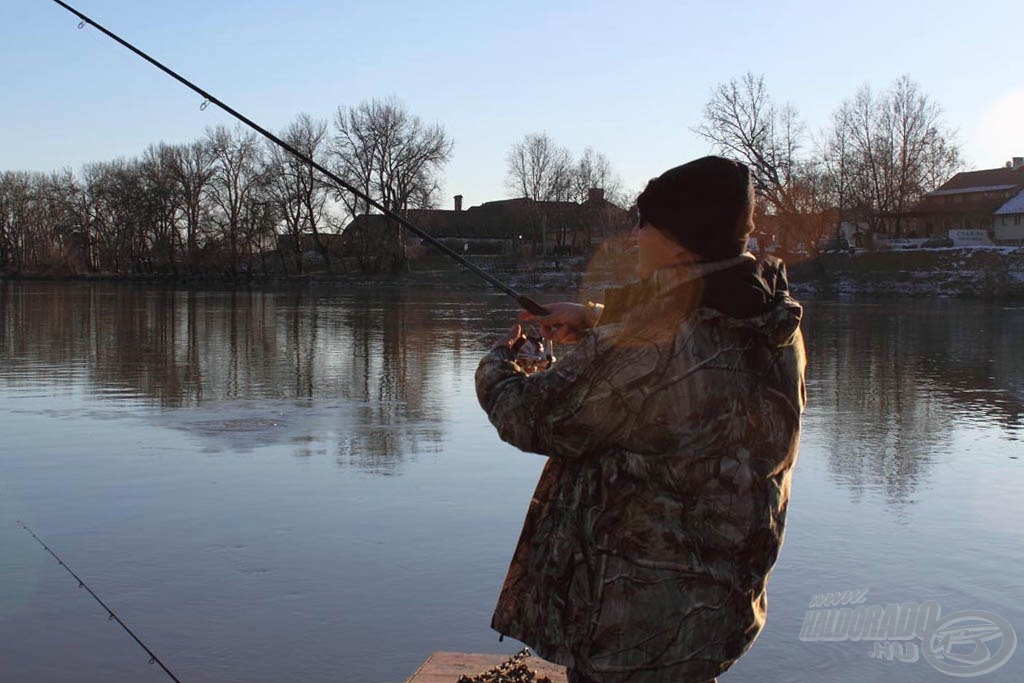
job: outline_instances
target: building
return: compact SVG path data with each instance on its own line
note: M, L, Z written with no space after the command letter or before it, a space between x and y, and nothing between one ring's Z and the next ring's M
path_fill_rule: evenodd
M409 210L405 217L412 223L457 252L468 254L569 255L586 254L607 241L619 239L627 235L632 225L630 213L605 199L603 190L595 188L589 191L588 199L582 203L537 201L526 198L491 201L463 210L463 195L455 195L453 209L425 209ZM393 229L388 218L379 214L357 216L343 231L347 247L353 255L364 251ZM411 245L419 241L415 237L406 236L406 244Z
M995 212L995 220L993 228L993 239L996 244L1020 246L1024 246L1024 190L1021 190Z
M1002 168L958 173L937 189L924 195L910 213L910 226L914 237L926 237L948 238L951 231L984 231L991 240L999 244L1002 240L1001 235L1018 235L1010 239L1024 240L1024 232L1012 230L1018 225L1010 225L1019 218L1021 203L1014 205L1013 201L1024 192L1024 157L1015 157Z

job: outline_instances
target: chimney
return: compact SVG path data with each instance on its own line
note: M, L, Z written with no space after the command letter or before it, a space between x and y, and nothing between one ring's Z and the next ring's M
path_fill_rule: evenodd
M459 194L454 196L454 211L462 211L462 207L463 195Z
M1015 170L1024 167L1024 157L1012 157L1012 168Z
M588 191L588 201L599 201L604 200L605 193L604 189L598 188L590 188Z

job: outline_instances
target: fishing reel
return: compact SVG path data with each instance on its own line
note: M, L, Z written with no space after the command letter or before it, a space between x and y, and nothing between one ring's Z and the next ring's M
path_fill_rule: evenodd
M539 335L526 334L515 350L515 361L526 374L547 370L556 360L553 354L553 344Z

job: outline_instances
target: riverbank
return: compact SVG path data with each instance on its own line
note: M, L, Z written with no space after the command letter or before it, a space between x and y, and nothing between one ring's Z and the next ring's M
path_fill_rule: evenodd
M330 271L322 270L299 275L272 273L213 273L137 274L94 273L82 274L56 273L0 273L0 281L87 283L120 283L133 286L212 290L248 289L263 290L382 288L431 287L436 286L451 289L478 289L485 285L480 276L439 254L431 254L428 258L412 261L406 271L374 274L361 272L353 263L342 263ZM632 254L619 254L588 259L583 257L530 259L507 256L473 256L469 260L482 270L516 290L572 290L585 287L587 282L597 282L602 286L630 280L635 258Z
M805 294L928 297L959 297L993 299L1024 299L1024 248L1010 247L977 247L973 248L945 248L922 250L871 252L853 255L839 254L825 254L811 261L789 266L794 292Z
M799 296L846 296L961 297L991 299L1024 299L1024 248L994 247L986 248L952 248L822 255L802 263L788 262L792 290ZM218 274L135 275L96 274L55 276L48 274L0 275L0 280L83 282L118 282L136 285L210 290L251 289L264 290L381 288L419 286L452 289L479 288L482 284L479 276L444 258L435 258L412 264L407 272L368 275L350 267L340 272L314 272L300 276L268 274L232 275ZM631 253L560 259L523 259L495 256L473 257L473 263L517 291L551 290L578 291L584 296L597 296L604 287L631 280L634 258Z

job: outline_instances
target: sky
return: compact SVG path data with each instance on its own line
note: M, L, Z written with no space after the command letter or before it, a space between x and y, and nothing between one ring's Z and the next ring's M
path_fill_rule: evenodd
M945 121L956 130L969 169L994 168L1024 153L1024 1L993 0L975 5L962 2L827 1L633 2L520 1L515 3L318 0L73 0L70 4L270 130L280 131L301 112L330 121L339 106L392 95L427 123L441 123L455 142L452 159L445 169L442 206L450 206L453 194L463 194L466 207L505 197L505 158L510 146L531 132L543 132L578 156L588 146L606 155L627 189L636 192L662 170L713 151L694 131L714 86L749 72L763 76L775 103L794 105L812 135L827 125L831 112L864 85L882 91L906 73L943 108ZM0 170L49 171L140 154L153 142L182 143L201 138L206 128L233 120L213 106L200 110L201 98L91 27L77 30L78 20L51 0L0 0Z

